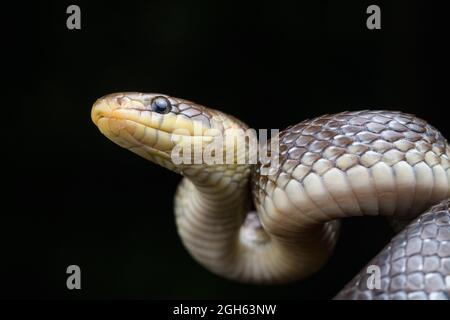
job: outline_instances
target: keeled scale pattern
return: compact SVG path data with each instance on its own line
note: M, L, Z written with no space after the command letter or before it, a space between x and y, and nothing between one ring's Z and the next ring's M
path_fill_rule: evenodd
M256 166L253 177L253 197L256 205L263 205L265 196L271 196L273 191L276 186L283 188L291 179L295 179L301 183L310 174L322 176L331 168L338 168L344 172L357 165L369 168L381 161L391 166L401 161L405 161L412 167L424 163L431 168L440 165L442 174L447 181L450 177L450 150L447 142L440 132L423 120L412 115L394 111L365 111L344 112L332 115L326 115L310 120L306 120L294 126L289 127L279 134L280 144L279 155L272 155L280 164L273 169L274 175L260 175L261 169L273 166L274 161L260 166ZM427 208L410 208L418 212Z
M445 200L431 208L410 224L401 232L393 238L389 244L351 281L347 285L334 299L403 299L450 299L450 200ZM381 271L381 289L368 289L367 284L370 275L367 271L368 265L374 265L379 267Z

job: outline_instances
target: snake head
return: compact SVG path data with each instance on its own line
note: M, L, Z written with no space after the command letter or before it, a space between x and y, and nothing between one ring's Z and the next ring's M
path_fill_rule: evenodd
M163 94L149 93L123 92L107 95L97 100L92 107L91 116L93 121L104 135L117 144L147 159L171 170L181 173L187 167L191 167L195 164L194 151L201 147L201 152L218 136L230 128L242 128L246 126L238 120L232 117L189 101L168 96ZM174 158L174 152L183 149L181 164ZM188 146L192 152L187 154Z

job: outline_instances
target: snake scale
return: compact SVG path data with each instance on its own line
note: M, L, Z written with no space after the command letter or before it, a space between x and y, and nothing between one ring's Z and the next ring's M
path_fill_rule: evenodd
M276 284L299 280L319 270L331 255L339 234L340 218L367 215L374 216L381 215L397 221L411 221L368 265L378 266L380 271L379 287L369 287L367 267L363 269L335 298L340 299L450 299L450 213L449 209L450 185L450 147L440 132L426 122L412 115L394 111L357 111L326 115L291 126L279 133L279 153L268 150L270 162L244 163L238 161L239 154L234 145L225 140L224 149L232 149L233 162L209 164L192 162L174 163L171 152L185 140L174 137L191 136L201 142L204 149L214 138L210 129L223 133L230 129L248 128L243 122L222 112L185 100L159 94L125 92L107 95L95 101L91 113L92 120L106 137L121 146L184 177L177 188L174 204L177 229L183 243L195 260L212 272L226 278L245 283ZM272 174L261 174L265 167L272 167ZM195 130L196 125L204 128L199 132Z

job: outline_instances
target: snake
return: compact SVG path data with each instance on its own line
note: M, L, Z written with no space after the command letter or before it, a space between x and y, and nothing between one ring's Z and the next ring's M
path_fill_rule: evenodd
M121 92L106 95L96 100L91 109L91 118L102 134L118 145L183 177L176 190L173 203L177 230L183 244L192 257L207 270L224 278L246 284L282 284L301 280L319 271L328 261L338 240L342 218L360 216L384 216L402 229L333 299L450 299L450 148L448 142L438 130L424 120L408 113L386 110L347 111L306 120L278 132L260 149L268 155L263 159L259 153L256 161L247 161L250 147L238 149L234 139L222 139L222 151L211 152L211 147L218 136L225 136L233 131L244 133L252 129L236 117L191 101L157 93ZM193 151L188 148L196 141L201 152L213 154L219 159L225 151L232 155L225 161L195 161ZM173 155L183 150L184 161L177 160ZM371 265L377 273L367 272Z

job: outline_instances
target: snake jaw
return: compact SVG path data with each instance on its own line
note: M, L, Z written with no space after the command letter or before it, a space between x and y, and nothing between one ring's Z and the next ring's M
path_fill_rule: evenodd
M219 114L210 113L208 109L204 107L185 100L173 98L165 95L157 94L127 93L116 93L107 95L97 100L92 107L91 116L93 122L105 136L117 144L151 161L161 165L173 171L180 172L181 164L175 165L172 160L172 152L176 146L182 149L190 143L192 150L197 143L203 148L209 144L218 134L222 133L226 119ZM170 102L171 106L170 112L162 114L152 110L152 100L161 96Z

